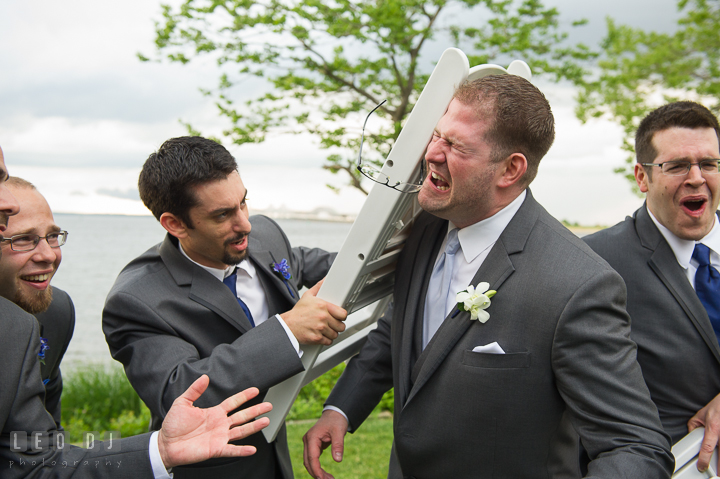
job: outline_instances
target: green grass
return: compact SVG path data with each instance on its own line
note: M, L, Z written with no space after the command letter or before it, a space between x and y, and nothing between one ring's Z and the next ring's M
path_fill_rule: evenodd
M61 423L67 432L66 440L71 443L81 442L83 431L120 431L122 438L147 432L150 419L150 412L137 395L127 379L123 370L120 366L104 367L98 364L77 369L63 378L62 411Z
M324 469L338 479L346 478L359 479L378 479L387 477L388 467L393 437L393 419L387 415L383 417L375 413L353 434L347 434L345 438L345 446L343 459L342 463L335 463L330 456L330 448L326 449L323 453L320 460ZM294 474L296 479L306 479L311 477L303 467L303 448L302 437L315 421L288 422L287 429L288 439Z
M318 418L321 415L324 402L345 368L345 364L343 362L337 366L301 389L296 400L291 409L287 417L287 421L310 419ZM383 397L375 410L377 412L393 412L394 400L393 390L389 390Z
M151 414L132 388L121 367L117 365L110 366L94 365L75 370L65 376L62 400L62 424L67 433L66 440L70 443L82 442L82 433L86 431L120 431L122 438L147 432ZM373 414L356 433L346 435L344 461L339 464L333 462L327 449L320 460L327 471L339 478L365 479L386 477L392 441L392 420L386 412L383 416L380 412L393 411L393 390L385 395ZM302 389L288 416L288 438L295 477L300 478L310 477L304 469L302 456L303 448L302 437L321 414L324 402L346 365L341 364Z

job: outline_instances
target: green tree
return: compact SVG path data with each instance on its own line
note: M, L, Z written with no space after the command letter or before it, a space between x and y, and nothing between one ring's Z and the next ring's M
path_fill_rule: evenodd
M199 56L212 55L217 61L220 76L218 86L203 92L215 98L220 115L228 119L231 125L223 134L236 144L263 142L270 133L311 133L317 137L322 148L336 148L344 154L330 154L324 167L332 172L347 171L352 186L366 192L354 167L363 116L383 99L389 100L377 112L384 125L369 133L363 157L378 164L388 154L428 77L436 58L426 59L421 55L435 39L465 49L472 65L519 58L526 60L536 74L547 73L559 78L578 75L581 71L572 60L588 58L589 50L581 45L570 47L563 44L567 33L560 28L557 9L544 7L540 0L279 0L186 0L177 10L163 4L163 21L156 24L156 45L159 55L171 61L186 63ZM250 100L236 103L242 96L238 86L248 75L265 78L269 86L268 91ZM191 133L198 132L186 124Z
M631 181L634 191L638 192L633 173L634 164L634 133L641 119L650 111L667 102L690 99L700 102L718 114L720 110L720 29L720 0L678 0L678 8L681 14L675 33L661 33L620 25L611 19L607 19L607 34L601 45L601 51L596 67L583 77L577 77L579 87L577 115L581 121L601 117L608 118L622 126L624 133L622 148L629 153L626 165L615 170Z

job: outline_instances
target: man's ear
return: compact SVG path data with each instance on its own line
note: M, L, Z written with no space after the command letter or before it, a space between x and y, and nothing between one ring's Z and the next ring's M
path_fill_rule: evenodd
M528 163L526 157L520 153L513 153L501 163L504 170L500 178L497 186L501 188L506 188L515 185L523 177L527 170Z
M161 216L159 220L162 227L172 235L178 238L185 238L187 235L187 230L189 229L185 223L179 218L173 214L168 212L164 212Z
M641 192L647 193L649 189L648 184L650 181L649 177L643 166L636 162L634 169L634 175L638 186Z

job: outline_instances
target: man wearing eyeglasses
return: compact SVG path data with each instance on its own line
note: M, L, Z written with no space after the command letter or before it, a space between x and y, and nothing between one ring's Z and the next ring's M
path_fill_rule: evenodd
M704 106L691 102L675 102L654 110L641 122L635 136L636 157L635 178L641 191L647 194L645 204L623 222L585 238L586 242L618 271L627 285L632 338L638 345L638 359L664 428L674 443L699 426L706 426L703 448L697 466L704 471L717 444L720 427L720 307L720 274L716 269L720 264L720 227L717 220L718 203L720 199L719 144L720 127L715 116Z
M253 455L256 448L229 444L256 433L268 424L268 419L262 418L243 424L272 409L268 402L238 410L243 403L256 397L259 391L253 388L237 393L213 408L201 409L193 406L209 385L208 376L204 374L173 404L160 431L104 443L97 440L92 449L84 449L66 444L59 439L55 422L44 407L45 390L41 380L39 358L40 343L37 320L5 298L0 298L0 392L0 475L3 479L38 478L123 478L152 477L160 479L172 479L167 469L180 465L206 460L210 457L235 457ZM19 204L5 184L9 177L0 148L0 239L4 239L9 217L19 214ZM51 243L55 241L52 234L44 238ZM16 243L24 244L21 237Z
M60 265L62 257L60 246L65 243L68 234L56 224L51 210L46 200L32 184L20 178L12 177L5 184L18 201L21 211L9 221L4 237L1 241L2 255L0 259L0 295L14 303L38 319L43 347L41 366L41 374L46 391L45 406L60 430L62 381L60 364L73 334L75 319L75 311L72 301L67 293L49 284Z

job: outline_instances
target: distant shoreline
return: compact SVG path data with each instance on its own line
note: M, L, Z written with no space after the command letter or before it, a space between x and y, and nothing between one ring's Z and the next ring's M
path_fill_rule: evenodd
M353 223L358 215L340 214L324 210L319 212L297 212L270 210L251 209L251 215L257 214L267 216L273 219L280 219L330 222L341 223ZM97 216L120 216L143 217L152 217L152 214L129 214L107 213L94 213L66 212L60 211L53 213L57 215Z
M337 223L353 223L358 215L344 214L340 214L326 210L310 212L300 212L269 210L261 210L253 209L250 214L258 214L267 216L273 219L288 220L315 221ZM606 228L606 226L596 225L592 226L574 225L568 225L563 223L568 229L580 237L591 234ZM121 216L144 217L153 217L149 213L140 215L108 213L97 213L57 212L54 214L65 215L92 216Z

